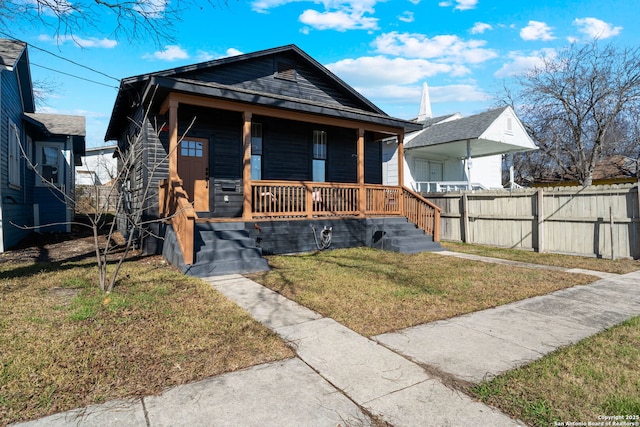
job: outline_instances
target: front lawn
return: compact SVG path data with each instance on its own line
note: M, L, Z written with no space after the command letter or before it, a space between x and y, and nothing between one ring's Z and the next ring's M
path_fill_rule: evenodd
M640 320L638 316L624 323L572 346L560 349L544 358L472 388L471 393L486 403L496 406L505 412L537 427L579 425L640 426Z
M539 253L531 251L514 249L500 248L488 246L455 242L442 242L442 246L446 249L452 251L522 262L555 266L568 268L570 269L575 268L620 274L624 274L640 270L640 260L626 259L612 259L576 256L548 253Z
M292 356L293 352L276 336L204 282L184 276L157 258L126 262L116 291L109 295L100 293L95 284L96 267L89 261L41 263L0 262L0 425L39 417L73 408L124 397L157 394L167 387Z
M592 276L537 269L531 269L478 262L426 253L411 255L361 248L335 250L292 256L271 256L269 260L272 271L251 276L256 281L299 303L335 320L364 335L370 336L492 307L565 288L592 282L598 279Z

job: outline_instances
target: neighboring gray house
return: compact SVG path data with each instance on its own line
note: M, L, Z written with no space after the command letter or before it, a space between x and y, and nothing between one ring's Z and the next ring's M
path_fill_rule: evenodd
M85 153L82 157L82 166L76 169L76 185L96 185L100 186L110 184L113 179L117 176L117 159L114 155L116 148L115 144L114 145L104 146L86 149Z
M85 117L36 113L28 55L27 44L21 41L0 39L0 252L15 245L35 229L24 229L19 226L33 227L42 232L70 232L70 221L73 216L73 205L67 202L74 197L75 167L84 151L85 143ZM37 174L31 166L35 165Z

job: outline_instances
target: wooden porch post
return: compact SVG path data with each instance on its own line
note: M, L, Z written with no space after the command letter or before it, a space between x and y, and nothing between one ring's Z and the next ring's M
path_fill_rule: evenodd
M404 201L403 192L402 188L404 187L404 131L400 131L397 135L398 143L398 151L397 149L398 157L398 184L400 188L399 194L398 207L400 212L404 214Z
M366 209L366 191L365 187L364 158L364 129L358 129L357 150L357 180L359 188L358 208L360 217L364 217Z
M177 167L178 139L178 102L169 94L169 168L169 173L170 189L174 181L175 182L178 178Z
M244 124L243 122L243 212L242 217L246 220L250 220L252 216L252 201L251 170L251 127L252 113L245 111L243 115Z

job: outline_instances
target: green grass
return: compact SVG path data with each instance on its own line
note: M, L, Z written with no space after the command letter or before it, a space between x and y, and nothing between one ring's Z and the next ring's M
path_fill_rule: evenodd
M640 422L640 317L636 317L624 323L574 345L563 348L539 360L469 389L470 393L484 402L495 406L509 414L537 427L550 426L555 423L578 422L599 422L601 416L622 417L622 421Z
M100 292L95 283L96 270L92 262L26 264L0 263L0 425L39 417L77 407L123 397L156 394L169 386L201 379L254 365L293 356L293 352L276 336L204 282L184 276L171 268L144 260L126 262L116 291L108 295Z
M295 301L339 322L364 335L370 336L492 307L572 286L589 283L597 279L592 276L484 263L428 253L409 255L363 248L335 250L294 256L278 256L268 257L272 270L262 274L252 275L253 279Z
M549 265L567 268L577 268L605 272L621 274L629 273L635 271L640 270L640 261L631 259L615 259L615 260L592 257L585 257L546 253L540 253L524 250L501 248L473 244L469 244L454 242L442 242L442 246L446 249L452 251L522 262L528 263Z

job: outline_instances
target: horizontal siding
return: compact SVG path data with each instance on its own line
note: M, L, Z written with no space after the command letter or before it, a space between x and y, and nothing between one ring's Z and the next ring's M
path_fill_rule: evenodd
M314 67L303 61L296 55L282 53L278 55L273 55L252 59L237 63L219 65L211 69L194 71L181 74L177 76L195 80L223 84L245 89L325 103L334 106L345 106L364 109L370 111L370 107L335 83L335 81ZM279 60L295 64L297 80L292 81L275 77L276 64Z
M304 123L281 120L256 118L255 122L262 121L263 125L263 173L262 178L266 180L311 180L312 132L308 124Z
M33 195L31 190L33 183L33 173L26 168L24 159L20 160L21 168L21 187L17 188L8 186L8 152L9 118L19 127L22 144L28 152L26 137L21 116L23 111L16 73L2 69L0 81L1 88L0 123L0 164L0 193L2 197L2 229L4 248L8 249L14 246L31 233L31 231L21 229L10 224L33 225Z

